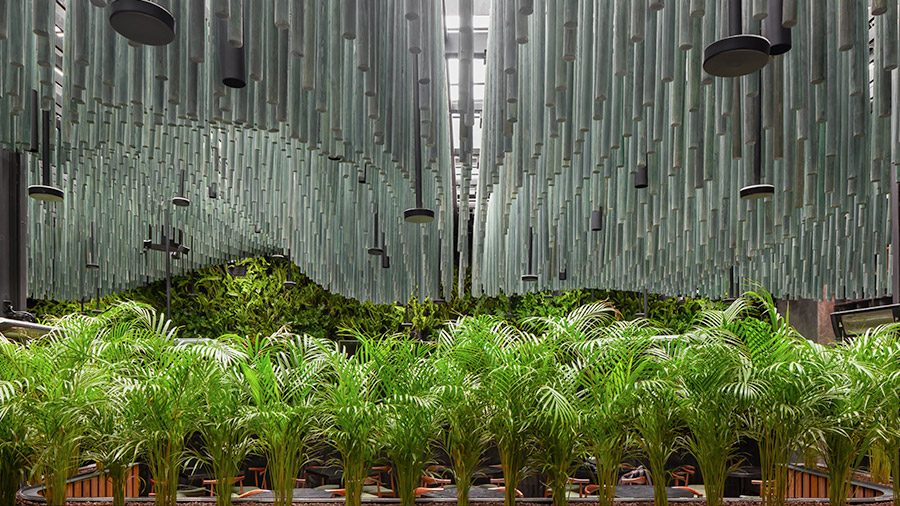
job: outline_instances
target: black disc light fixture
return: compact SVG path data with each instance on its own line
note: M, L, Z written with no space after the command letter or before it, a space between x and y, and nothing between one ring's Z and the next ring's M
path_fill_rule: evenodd
M246 87L246 70L245 45L238 47L234 47L228 42L227 25L227 19L218 19L218 45L220 60L220 66L222 83L227 87L240 89Z
M757 200L772 197L775 190L774 185L762 183L762 146L763 140L762 115L762 78L760 73L759 82L759 88L756 99L754 103L756 119L756 140L753 146L753 168L752 181L750 185L741 188L740 193L740 198L746 200Z
M293 279L292 273L293 271L293 264L291 258L290 250L289 249L286 256L287 272L287 279L283 283L283 287L286 289L291 289L297 286L297 283Z
M185 197L185 188L186 170L182 168L180 175L180 180L179 195L173 197L172 202L175 206L182 207L186 207L190 206L190 200Z
M56 187L51 184L51 163L50 159L51 149L50 141L51 115L51 111L47 110L41 111L42 119L41 172L42 176L41 184L28 186L28 194L30 198L46 202L57 203L64 201L64 193L60 188ZM36 101L33 101L33 107L37 106Z
M533 227L529 227L528 244L528 257L527 272L520 277L523 282L537 282L538 278L537 274L534 273L533 268Z
M434 219L434 211L430 209L424 208L422 193L422 152L421 145L422 141L421 130L421 114L419 93L418 62L416 57L413 66L414 106L415 136L414 140L415 148L415 171L414 173L415 207L404 211L404 220L410 223L423 224L432 222Z
M728 0L728 21L729 35L712 43L705 48L704 55L703 68L708 74L719 77L737 77L748 75L761 69L768 63L770 52L770 43L768 39L759 35L743 33L742 10L742 0Z
M164 46L175 40L175 20L172 14L168 10L149 0L113 0L109 7L109 21L114 30L132 42L145 45L156 46Z

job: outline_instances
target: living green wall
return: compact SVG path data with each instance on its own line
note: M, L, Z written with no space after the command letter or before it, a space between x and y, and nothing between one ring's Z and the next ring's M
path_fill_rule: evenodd
M406 316L402 305L379 305L347 298L327 291L300 273L296 266L291 266L297 287L285 289L282 282L287 278L288 263L258 256L238 263L246 268L246 276L236 278L229 274L227 265L213 266L190 275L172 277L172 321L181 327L181 337L212 337L230 333L243 335L270 334L286 324L293 332L331 338L338 337L341 328L355 328L369 335L396 332ZM530 316L566 315L573 309L591 301L609 299L625 319L632 319L641 309L641 293L577 289L549 296L547 292L525 294L513 297L512 314L516 320ZM505 296L476 298L466 295L459 297L454 289L454 296L447 304L439 305L410 298L409 318L412 328L427 335L458 315L492 314L501 316L509 314L509 298ZM689 329L696 314L703 308L718 304L704 299L663 300L651 294L648 301L650 318L657 326L679 334ZM148 303L162 313L166 306L165 281L159 281L149 285L102 298L99 305L103 307L118 300L132 300ZM74 301L31 301L29 309L40 317L57 317L82 310L82 305ZM97 301L93 300L84 304L84 311L90 311Z

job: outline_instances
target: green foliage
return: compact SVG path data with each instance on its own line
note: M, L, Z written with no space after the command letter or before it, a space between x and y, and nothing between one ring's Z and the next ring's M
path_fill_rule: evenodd
M180 330L181 337L213 337L228 333L250 336L270 336L286 325L294 333L336 340L344 328L350 328L370 337L397 332L405 316L404 306L380 305L358 301L330 293L301 274L295 265L258 256L234 264L246 268L246 276L237 278L230 275L226 265L215 266L172 279L172 315L167 315ZM612 292L596 290L569 290L548 298L547 293L531 293L513 297L512 314L515 320L531 317L564 317L578 307L595 301L606 300L620 311L624 319L632 319L641 309L641 294L632 292ZM490 315L506 318L510 305L508 296L474 298L468 295L459 298L454 290L454 297L445 305L435 305L430 300L418 301L414 296L408 301L411 329L424 336L436 335L447 321L459 315ZM713 303L688 299L681 302L672 297L663 301L652 295L649 299L649 316L655 326L676 334L687 332L700 310ZM165 281L157 281L149 285L106 297L99 301L102 309L126 300L144 303L163 313L166 307ZM57 317L82 311L81 303L51 300L32 303L32 311L41 316ZM297 286L291 290L282 287L290 264ZM89 300L83 310L90 311L94 307Z
M50 505L65 502L65 479L83 459L94 459L114 477L138 458L149 465L158 506L172 506L177 495L177 482L187 463L196 459L216 475L219 506L230 505L230 483L251 451L264 455L277 505L290 505L295 476L321 449L338 455L348 505L358 506L373 464L390 464L402 504L413 504L418 482L433 460L433 448L440 444L449 454L461 506L468 503L468 486L489 445L498 448L509 506L515 502L516 486L530 473L539 472L552 492L555 506L566 505L569 474L587 456L596 460L601 504L610 504L621 460L639 453L649 461L658 505L666 503L666 460L679 446L688 449L698 461L710 506L721 506L724 478L739 461L735 445L742 437L759 440L764 479L772 483L763 500L770 506L782 504L789 454L804 446L815 446L828 464L832 505L845 505L849 475L872 445L885 449L895 476L899 471L896 448L900 439L900 325L881 326L854 340L828 348L800 339L762 289L725 306L700 303L690 331L673 337L653 319L627 319L607 301L579 305L590 292L572 291L557 297L559 306L540 295L523 296L514 310L532 314L513 322L489 312L509 311L504 299L463 300L485 312L453 321L428 341L407 333L368 333L384 323L360 322L343 335L360 341L359 351L349 356L328 336L296 335L281 327L268 336L227 334L194 345L176 344L177 328L146 304L118 303L97 317L73 314L54 322L59 329L45 339L19 344L0 337L0 465L0 499L6 502L23 470L43 480ZM411 304L409 318L422 331L445 317L448 306ZM406 307L353 305L337 306L338 316L373 310L392 323L406 317ZM266 315L244 319L245 328L277 322ZM186 440L199 434L202 446L191 449ZM306 285L315 297L332 297Z

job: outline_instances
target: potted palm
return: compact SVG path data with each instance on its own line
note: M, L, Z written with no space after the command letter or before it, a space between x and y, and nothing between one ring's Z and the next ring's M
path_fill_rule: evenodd
M738 467L736 445L743 434L742 419L745 408L757 389L751 384L750 363L736 344L717 329L710 330L698 329L687 336L687 340L676 348L673 356L680 396L684 399L681 415L689 432L685 439L685 445L697 461L700 472L703 476L707 506L718 506L723 502L725 478Z
M258 438L259 449L267 459L267 470L273 490L276 506L283 506L292 504L296 477L309 459L317 437L319 396L321 363L310 353L309 338L292 336L281 332L268 339L266 345L252 351L250 363L243 365L243 375L250 404L244 416L249 427ZM297 345L284 346L292 342Z
M215 491L217 506L230 506L232 502L232 492L233 484L240 471L243 461L254 451L256 442L242 409L245 405L243 391L244 378L239 372L238 365L243 364L245 357L236 350L224 356L236 356L237 360L227 359L210 367L207 377L207 387L201 394L201 407L203 415L198 420L198 432L203 442L201 448L192 454L203 467L212 471L215 478ZM204 343L196 347L198 355L203 355L206 347L212 346L216 355L230 346L220 341L211 341L217 345Z
M358 353L351 357L346 356L337 346L322 343L320 348L327 363L326 380L322 385L323 393L322 398L323 432L326 439L340 455L338 463L342 470L347 506L359 506L361 502L362 488L374 462L383 447L383 443L379 437L383 422L383 409L379 402L375 363L362 358L365 353ZM364 343L362 350L367 349Z
M0 386L0 506L16 506L16 493L21 483L24 472L32 456L27 440L28 427L22 412L20 393L24 386L24 372L21 368L27 361L28 349L0 335Z
M416 499L416 492L426 468L433 460L432 446L437 440L442 422L434 390L436 379L435 370L428 359L428 354L434 346L400 335L382 338L377 344L370 340L365 341L383 349L373 357L377 368L383 397L383 415L381 431L381 438L396 481L396 491L402 505L412 506Z
M579 408L585 418L584 427L587 451L595 460L599 503L603 506L609 506L613 503L621 462L627 455L632 445L633 411L645 406L636 393L636 387L645 379L652 364L648 352L653 332L642 325L636 325L631 322L618 322L605 328L601 335L582 344L579 348L583 361L579 376L579 382L583 392ZM651 453L662 445L662 465L657 464L661 470L668 455L669 446L664 443L656 446L647 445ZM665 420L665 426L658 429L668 430L672 428L671 420ZM649 421L641 420L645 429Z

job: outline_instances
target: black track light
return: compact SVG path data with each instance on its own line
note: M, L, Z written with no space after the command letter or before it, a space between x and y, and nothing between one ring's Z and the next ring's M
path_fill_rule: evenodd
M737 77L747 75L760 70L769 62L770 44L766 38L758 35L743 33L742 12L742 0L728 0L728 11L729 36L718 40L707 46L704 51L703 68L708 74L719 77Z
M155 3L148 0L113 0L109 7L109 21L114 30L131 41L140 44L155 46L167 45L175 40L175 19L169 11Z

